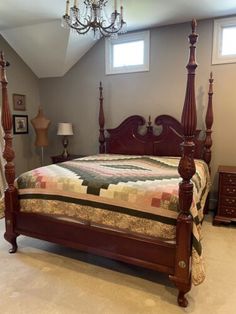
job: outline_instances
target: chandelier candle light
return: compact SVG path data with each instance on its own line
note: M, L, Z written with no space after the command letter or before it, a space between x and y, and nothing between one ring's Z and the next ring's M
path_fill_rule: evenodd
M74 30L80 34L85 34L92 30L94 35L94 39L98 39L103 36L108 37L116 38L119 33L126 33L126 23L123 17L123 7L122 0L120 2L120 13L117 9L118 4L118 0L114 0L114 10L109 18L107 15L106 8L108 0L84 0L79 8L79 0L74 0L74 4L70 9L70 0L66 0L66 11L62 18L62 26L70 28ZM84 10L79 9L83 5Z
M70 123L58 123L58 126L57 135L63 136L62 142L64 149L62 155L64 158L68 158L69 154L67 150L68 145L69 141L68 140L68 136L72 136L73 134L72 124Z

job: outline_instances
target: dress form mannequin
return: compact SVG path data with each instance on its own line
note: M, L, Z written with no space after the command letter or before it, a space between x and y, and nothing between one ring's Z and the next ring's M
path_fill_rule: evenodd
M31 122L34 128L36 134L35 145L41 147L42 153L42 157L41 162L43 165L43 147L48 146L48 129L50 124L50 120L46 119L46 118L44 115L41 107L39 107L39 110L37 116L31 120Z

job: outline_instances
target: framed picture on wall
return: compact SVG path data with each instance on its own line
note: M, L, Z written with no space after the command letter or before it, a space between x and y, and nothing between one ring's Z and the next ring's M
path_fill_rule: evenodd
M17 111L25 111L26 109L26 97L25 95L17 94L13 94L13 109Z
M28 116L26 115L13 115L13 134L27 134L28 132Z

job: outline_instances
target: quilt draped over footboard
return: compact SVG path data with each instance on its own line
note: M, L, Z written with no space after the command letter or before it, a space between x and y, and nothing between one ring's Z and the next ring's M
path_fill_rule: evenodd
M176 222L178 214L178 186L181 179L178 173L179 158L170 157L112 155L104 154L87 157L35 169L23 174L16 179L16 184L19 190L21 211L51 215L57 218L93 224L117 230L121 230L136 234L154 237L163 241L175 241L176 231ZM201 226L203 219L203 209L209 189L210 184L208 166L202 161L196 159L196 173L192 179L194 186L194 192L191 212L193 219L192 274L193 284L199 284L204 280L205 276L201 242Z

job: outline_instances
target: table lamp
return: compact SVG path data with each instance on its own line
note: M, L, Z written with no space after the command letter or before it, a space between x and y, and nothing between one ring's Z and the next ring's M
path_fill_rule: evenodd
M73 130L72 125L71 123L58 123L58 126L57 135L63 136L62 142L64 149L62 153L62 156L65 158L67 158L69 155L67 148L69 143L68 136L74 135L73 134Z

